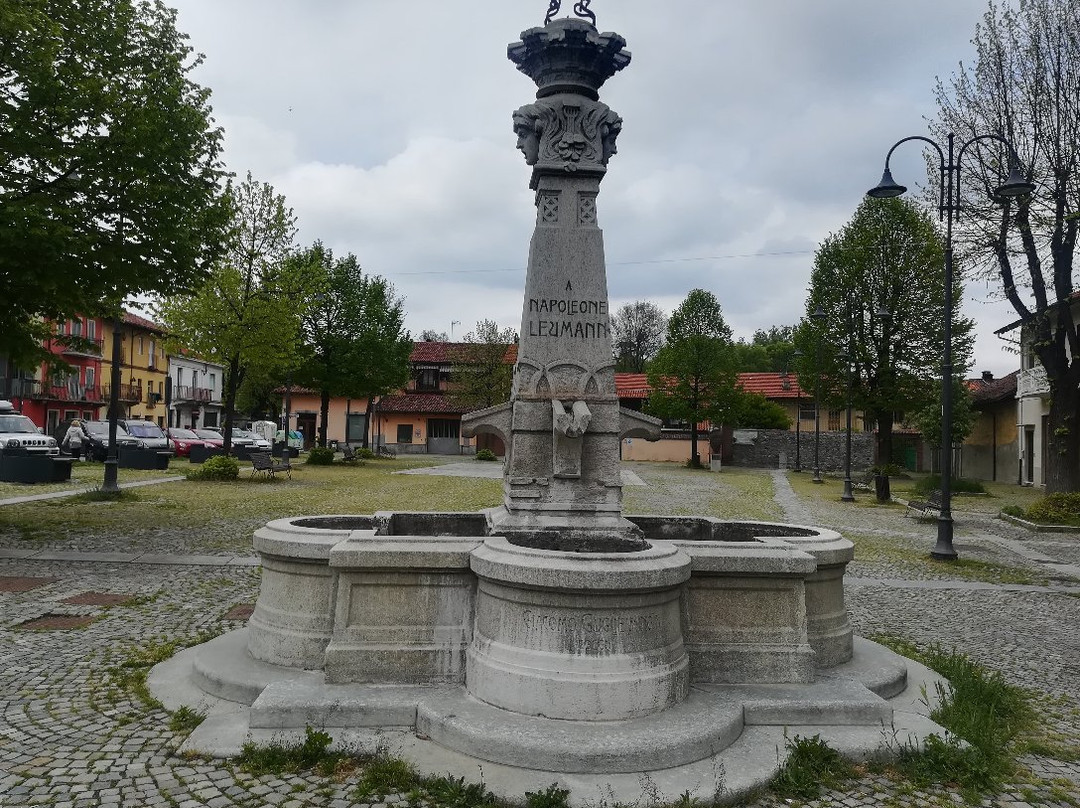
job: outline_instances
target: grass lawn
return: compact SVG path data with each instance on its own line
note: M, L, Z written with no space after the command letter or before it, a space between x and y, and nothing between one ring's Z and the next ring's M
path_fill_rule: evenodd
M436 464L438 460L401 458L391 461L370 461L364 465L313 466L294 463L291 479L250 478L250 463L242 462L240 480L225 482L187 480L138 489L131 498L116 502L74 502L65 498L0 507L0 539L36 540L90 535L121 537L137 542L142 538L177 529L207 549L249 552L253 529L268 521L286 516L330 514L365 514L380 510L424 510L472 511L496 505L502 502L501 480L423 475L397 475L392 472ZM189 470L188 461L177 461L170 472L133 472L160 477Z
M27 484L0 482L0 499L25 496L71 490L81 490L100 487L103 481L104 469L103 464L94 462L73 462L70 480L62 483L49 483ZM186 473L190 466L188 460L178 460L173 458L167 471L153 471L118 468L118 482L122 483L162 478Z
M1040 488L997 482L982 482L989 495L971 495L953 492L951 504L953 511L997 515L1005 505L1016 505L1026 510L1035 501L1045 496L1045 491ZM891 484L892 494L906 500L915 499L922 499L923 495L916 493L914 487L917 481L926 475L913 475L911 479L892 479Z
M626 463L622 467L636 472L648 485L623 487L624 512L634 514L654 514L688 516L709 516L726 519L777 521L782 519L782 510L774 498L774 489L769 470L728 467L719 473L702 470L691 470L679 464L667 463Z

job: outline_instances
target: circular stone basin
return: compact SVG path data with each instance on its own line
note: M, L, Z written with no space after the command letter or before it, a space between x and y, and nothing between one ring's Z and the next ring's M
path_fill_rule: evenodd
M806 537L819 536L819 531L787 525L781 525L745 522L723 522L715 526L713 536L711 540L743 542L752 541L757 538L779 538Z
M599 553L627 553L640 552L651 549L651 545L646 540L614 536L598 536L575 534L568 535L562 532L553 530L522 534L513 533L506 536L507 542L512 545L530 549L584 554Z
M289 520L292 525L306 529L344 531L357 530L372 530L375 526L375 519L371 516L356 516L347 515L343 516L327 516L303 518L297 518Z

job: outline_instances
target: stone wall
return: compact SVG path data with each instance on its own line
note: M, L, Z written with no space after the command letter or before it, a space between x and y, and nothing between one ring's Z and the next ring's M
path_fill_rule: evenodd
M796 460L796 433L788 430L735 430L732 465L762 468L794 468ZM825 472L844 472L846 432L821 432L819 453L820 467ZM852 471L863 471L873 465L874 449L874 433L852 432ZM803 431L801 435L801 467L808 471L814 468L814 433Z

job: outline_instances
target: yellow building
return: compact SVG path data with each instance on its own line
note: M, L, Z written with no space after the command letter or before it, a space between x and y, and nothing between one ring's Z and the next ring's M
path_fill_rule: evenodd
M120 417L150 420L162 427L167 426L167 412L165 404L165 383L168 368L166 355L162 342L163 331L160 326L140 316L125 311L120 325L121 341L121 382L119 390ZM101 368L104 400L108 401L111 391L113 347L115 322L103 320L104 347Z

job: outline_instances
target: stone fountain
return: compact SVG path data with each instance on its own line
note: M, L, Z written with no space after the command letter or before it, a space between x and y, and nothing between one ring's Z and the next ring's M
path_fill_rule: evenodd
M819 735L851 755L876 753L885 741L918 742L930 732L944 732L926 717L918 688L935 680L932 673L852 634L844 600L844 573L854 546L833 530L805 526L622 514L619 445L623 437L659 438L659 421L619 407L615 391L603 238L598 222L598 193L624 122L598 98L601 85L631 62L622 37L568 17L525 31L508 56L538 86L536 98L512 114L518 145L532 169L537 215L529 256L517 362L510 402L463 418L464 434L496 433L506 444L503 506L480 513L383 513L275 520L256 532L253 543L262 563L262 587L248 627L184 652L154 670L149 685L166 706L205 705L212 715L189 737L185 748L215 755L235 754L243 742L301 736L306 726L325 728L339 743L380 744L426 771L484 779L492 790L513 798L555 782L572 790L572 802L691 796L736 795L769 779L783 756L785 735Z

